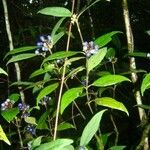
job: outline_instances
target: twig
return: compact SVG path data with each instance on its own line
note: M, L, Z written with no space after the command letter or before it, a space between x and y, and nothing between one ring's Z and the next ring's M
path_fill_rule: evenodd
M150 147L145 147L145 144L148 145L144 142L148 142L148 137L150 130L150 122L145 128L143 132L141 140L138 146L137 146L136 150L142 150L142 149L144 145L144 150L148 150L149 148Z
M6 0L2 0L4 10L4 14L6 27L7 34L9 42L9 45L10 51L14 49L12 35L11 33L9 20L8 13L7 4ZM15 68L17 79L17 81L21 81L21 73L20 68L18 63L13 63L15 64ZM18 87L20 93L21 99L24 103L25 100L25 97L21 87Z
M59 93L57 106L56 115L55 123L54 134L53 140L56 140L57 134L58 121L60 108L60 104L61 100L63 87L65 78L66 66L66 60L68 59L65 59L63 70L62 77L61 78L61 82L60 89ZM70 21L69 30L67 42L66 51L70 50L69 49L70 41L71 34L72 24ZM72 13L73 15L74 8L75 0L73 0L72 3Z
M128 52L131 53L134 51L134 40L131 26L129 17L129 13L127 0L123 0L122 3L123 10L123 14L125 25L126 30L127 42L128 48ZM135 92L135 96L136 102L139 106L140 105L142 104L141 95L139 90L136 90ZM143 119L144 117L145 119L146 115L144 109L143 109L139 107L138 108L139 115L141 122ZM135 70L136 68L135 58L134 57L130 57L130 68L131 70ZM131 73L131 79L133 83L136 83L138 81L138 77L136 73ZM145 146L148 147L149 147L148 144L149 146L148 142L145 141Z

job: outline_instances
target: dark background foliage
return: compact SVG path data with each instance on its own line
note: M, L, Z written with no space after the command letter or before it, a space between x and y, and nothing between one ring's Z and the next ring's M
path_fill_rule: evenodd
M44 34L50 33L56 22L57 18L53 17L49 17L37 14L37 11L44 7L51 6L62 6L71 9L71 1L67 0L35 0L31 4L29 0L8 0L8 6L9 16L12 34L15 48L28 45L35 45L39 35ZM123 18L122 8L121 4L122 0L111 0L110 2L104 1L100 2L95 5L90 10L91 16L93 20L93 31L91 28L91 24L88 11L84 13L80 20L81 29L83 34L84 40L89 41L105 33L116 30L119 31L123 31L124 34L119 36L120 41L120 45L113 45L117 50L117 54L119 58L120 65L118 64L118 72L124 71L129 67L125 65L127 65L128 59L123 58L123 54L127 53L126 46L125 30ZM130 17L134 36L135 44L135 51L148 52L150 51L150 36L145 32L150 29L150 0L130 0L129 3ZM126 145L130 148L134 147L139 141L141 132L139 128L137 128L138 122L137 110L132 108L135 103L134 96L130 93L133 87L129 87L124 85L124 87L119 87L118 92L122 93L122 100L127 106L128 104L128 109L131 115L129 118L123 117L115 113L115 120L119 128L120 134L119 141L122 145ZM0 52L1 50L0 61L1 67L5 68L6 61L3 61L3 58L9 50L9 45L6 32L5 25L2 2L0 0ZM27 79L27 78L34 68L38 68L38 64L37 66L39 60L35 59L26 63L21 63L21 67L23 74L23 79ZM150 71L150 61L147 59L140 58L136 59L138 68L143 69ZM80 44L79 36L76 29L73 29L73 34L75 38L71 46L75 50L80 49ZM6 98L7 88L4 84L0 84L0 98L2 99ZM87 4L86 0L82 1L78 0L79 6L76 10L78 12L81 8ZM66 48L62 39L56 47L63 49ZM101 126L106 130L111 131L112 128L109 123ZM10 70L12 75L11 80L15 81L13 74L15 74L14 69ZM64 24L67 31L67 24ZM121 65L124 68L119 68ZM149 93L146 94L147 98Z

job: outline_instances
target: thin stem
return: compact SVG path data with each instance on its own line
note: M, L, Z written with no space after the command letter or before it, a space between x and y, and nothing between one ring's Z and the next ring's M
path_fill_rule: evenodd
M115 144L116 145L117 145L119 136L119 133L117 127L113 118L112 114L110 114L111 120L113 124L115 133L116 133Z
M54 130L54 135L53 140L56 140L57 135L58 121L60 108L60 104L62 95L63 86L65 78L66 66L66 60L68 59L65 59L63 70L62 77L61 78L61 82L59 94L57 106L56 113L55 125ZM69 49L70 41L71 34L72 24L70 21L69 30L67 42L66 51L70 50ZM74 8L75 0L73 0L72 3L72 13L73 15Z
M9 42L9 47L10 51L14 49L12 35L10 27L10 25L8 13L7 4L6 0L2 0L4 10L4 14L6 27L7 34ZM18 63L13 63L15 64L15 68L17 79L17 81L21 81L21 73L20 68ZM25 100L25 97L23 91L22 92L22 87L18 87L20 94L22 102L26 101ZM9 76L8 78L8 85L9 83ZM8 71L8 66L7 69Z
M21 149L23 149L23 142L20 130L20 126L16 117L16 125L19 138L20 144Z
M80 37L82 43L82 45L84 41L83 38L80 28L78 20L76 20L76 23L77 27Z
M93 114L93 112L92 108L90 104L90 101L88 89L89 85L88 87L89 80L89 76L88 65L87 64L88 58L86 58L86 94L87 98L88 106L92 114Z

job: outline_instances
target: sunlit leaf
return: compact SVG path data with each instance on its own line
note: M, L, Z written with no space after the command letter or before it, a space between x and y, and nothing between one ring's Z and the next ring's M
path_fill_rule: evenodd
M60 108L61 115L62 114L68 105L77 98L79 97L83 90L83 87L75 87L77 88L72 88L68 90L63 94L61 102L61 108L60 106L61 110Z
M129 79L123 76L119 75L106 75L101 77L95 81L93 81L95 82L91 84L94 86L103 87L114 85L124 81L128 81L131 82Z
M72 145L68 145L64 147L60 150L74 150L74 147Z
M89 73L92 69L93 69L98 65L99 65L104 58L107 52L107 48L101 48L103 49L99 49L97 53L90 57L87 62L87 67Z
M21 61L27 59L32 58L38 55L34 54L35 53L26 53L24 54L19 54L12 57L7 63L7 65L13 62L16 62Z
M37 104L38 106L39 101L45 96L49 94L55 90L58 86L60 84L56 83L53 83L55 84L52 84L48 86L41 90L37 97L37 102L36 100Z
M93 101L95 101L97 105L103 106L114 109L119 110L125 112L128 116L129 114L126 108L123 103L120 102L110 97L103 97L101 98L97 98Z
M42 144L37 148L34 150L62 150L64 147L73 143L73 140L69 139L57 139L57 140Z
M82 135L80 141L80 146L84 146L88 145L90 141L93 137L97 131L99 127L100 122L103 114L106 110L107 109L103 110L94 115L90 121L88 123L84 129L82 133Z
M37 125L36 120L36 118L34 117L25 117L24 119L26 123L30 124Z
M0 124L0 140L1 140L5 142L9 145L11 145L11 144L6 135L4 131L3 130L2 126Z
M75 128L73 125L67 122L62 122L62 123L58 125L58 131L67 130L68 129Z
M6 74L4 75L8 76L7 72L5 71L0 67L0 74Z
M19 113L19 109L17 108L10 108L10 109L2 111L1 114L6 121L10 123L17 115Z
M72 13L70 12L71 11L63 7L47 7L43 9L42 9L39 11L37 12L44 15L48 15L58 17L71 17Z
M10 51L5 55L4 60L8 55L12 55L24 52L33 50L34 49L38 47L36 46L24 46L26 47L22 47L16 48Z
M144 78L142 82L141 89L142 96L144 94L145 90L150 88L150 73L148 74L144 77Z
M107 33L99 37L95 40L95 43L102 47L109 43L112 39L112 36L116 35L114 34L123 33L119 31L113 31L108 33Z

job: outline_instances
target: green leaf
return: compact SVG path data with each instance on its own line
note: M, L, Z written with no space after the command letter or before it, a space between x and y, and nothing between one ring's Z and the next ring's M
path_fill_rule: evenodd
M63 35L64 37L65 32L61 31L63 32L59 32L59 33L54 35L52 41L53 39L53 45L54 45L60 40Z
M135 105L135 106L145 109L150 110L150 105L146 105L140 104L139 105Z
M105 56L107 59L112 58L116 57L115 56L115 49L113 48L109 48L107 51L106 56Z
M48 15L58 17L71 17L72 13L70 12L71 11L63 7L47 7L43 9L42 9L39 11L37 12L44 15Z
M37 125L36 120L36 118L34 117L25 117L24 119L26 123L30 124Z
M123 76L119 75L106 75L101 77L95 81L93 81L95 82L91 84L94 86L103 87L114 85L124 81L128 81L131 82L129 79Z
M93 69L98 65L99 65L104 58L107 52L107 48L101 48L103 49L99 49L97 53L90 57L87 62L87 67L89 73L92 69Z
M57 140L42 144L37 148L34 150L60 150L64 148L64 147L73 143L73 140L69 139L57 139Z
M48 61L55 60L56 59L60 59L72 56L77 54L81 52L71 51L67 51L69 52L63 51L58 52L54 53L45 59L44 60L42 64Z
M26 86L33 85L35 83L33 82L28 82L22 81L18 81L13 83L9 86L15 86L13 85L22 86Z
M74 69L66 76L65 80L67 80L71 77L72 80L74 77L74 76L78 75L76 74L84 70L86 68L82 66L79 67Z
M104 106L110 108L119 110L125 112L129 117L129 114L126 108L123 103L120 102L115 100L115 99L108 97L103 97L101 98L97 98L93 101L95 101L97 105Z
M134 53L129 53L128 56L139 57L147 57L147 53L139 52L132 52Z
M16 62L21 61L27 59L32 58L38 55L34 54L35 53L26 53L24 54L19 54L15 56L12 57L7 63L7 65L13 62Z
M9 98L11 101L17 102L19 100L20 96L20 94L16 93L14 93L10 95Z
M41 140L43 136L41 136L37 137L36 139L34 139L28 143L32 146L31 147L30 150L34 150L35 148L41 144Z
M1 112L1 114L6 121L10 123L17 115L19 113L19 109L17 108L9 108L9 109Z
M85 59L85 57L74 57L66 60L66 64L69 64L76 61L81 59Z
M146 75L142 82L141 89L142 96L144 94L145 90L150 88L150 73Z
M109 43L112 39L112 36L116 35L114 34L123 33L119 31L113 31L111 32L110 32L99 37L95 40L95 43L102 47Z
M62 123L58 125L58 131L67 130L65 129L76 128L71 124L66 122L62 122Z
M68 90L64 93L62 97L60 109L61 113L62 114L68 105L77 98L79 97L83 90L83 87L75 87L77 88L72 88Z
M92 118L88 123L84 129L80 140L80 146L84 146L88 145L88 144L93 137L97 131L99 127L100 122L103 114L106 110L107 109L103 110L95 114Z
M36 46L26 46L24 47L16 48L10 51L5 55L4 59L10 55L16 54L24 52L33 50L34 49L38 47Z
M108 149L110 150L122 150L127 146L114 146L110 148Z
M41 129L39 130L48 129L48 127L46 121L47 118L50 112L50 110L47 110L47 111L43 113L41 117L39 118L38 123L36 127L36 129Z
M56 24L53 29L51 34L52 40L53 38L60 26L64 20L66 18L61 18Z
M4 131L3 130L2 126L0 124L0 140L1 140L5 142L9 145L11 145L11 144L6 135Z
M60 150L74 150L74 147L72 145L68 145L64 147Z
M38 106L39 101L45 96L49 94L55 90L58 86L60 84L56 83L53 83L55 84L52 84L48 86L41 90L37 97L37 102L36 100L37 104Z
M4 74L4 75L8 76L7 72L5 71L0 67L0 74Z

